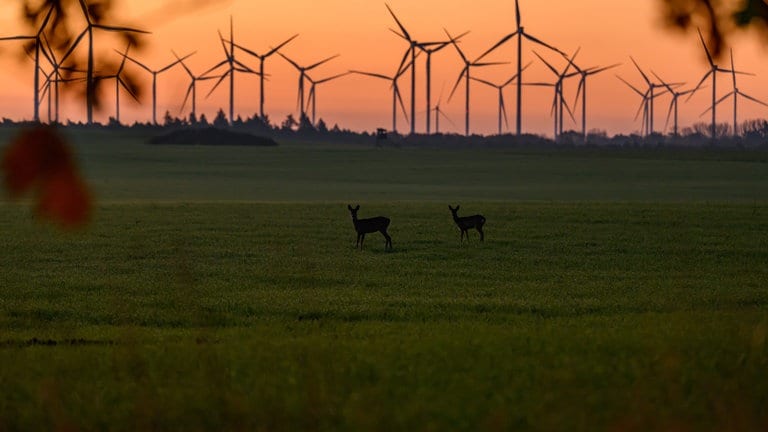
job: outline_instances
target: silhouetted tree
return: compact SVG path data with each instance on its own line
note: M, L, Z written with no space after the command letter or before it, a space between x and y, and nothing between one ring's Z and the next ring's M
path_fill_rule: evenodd
M188 119L188 123L193 126L196 125L197 125L198 121L195 113L193 112L189 115Z
M224 109L220 109L217 113L217 114L212 123L214 127L222 128L226 128L229 125L226 115L223 110Z
M202 126L209 126L209 122L205 114L203 114L205 113L201 114L199 120L198 119L198 124Z
M282 123L281 126L281 130L286 131L290 131L294 130L295 127L298 126L298 122L295 119L292 114L289 113L286 118Z
M317 127L317 131L324 134L329 132L326 124L324 120L322 118L318 120Z

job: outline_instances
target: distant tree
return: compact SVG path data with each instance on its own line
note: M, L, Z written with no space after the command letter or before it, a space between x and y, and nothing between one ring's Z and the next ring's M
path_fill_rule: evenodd
M286 118L282 123L281 126L281 130L286 131L290 131L294 130L294 128L298 126L298 122L295 119L292 114L289 113Z
M325 122L322 118L318 120L317 127L317 131L319 131L321 133L326 133L329 131Z
M219 109L216 116L213 121L213 126L219 128L226 128L229 124L226 115L223 110L224 109Z
M201 114L197 123L203 126L209 126L209 122L205 114L203 114L205 113Z
M194 126L195 125L198 123L198 120L194 112L190 113L190 114L188 118L188 122L189 124Z
M315 131L315 128L308 116L306 114L302 114L299 121L298 130L300 132L306 132Z

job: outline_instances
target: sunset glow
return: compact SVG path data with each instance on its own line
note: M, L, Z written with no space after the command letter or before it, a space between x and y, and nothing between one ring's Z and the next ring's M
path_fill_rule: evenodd
M120 3L122 22L150 31L146 49L135 56L154 69L174 61L171 49L182 55L196 51L187 63L195 73L201 73L225 58L216 30L229 35L229 16L233 17L235 42L261 54L298 32L299 36L280 51L300 64L308 65L335 54L341 55L309 73L316 80L355 69L392 75L409 45L388 29L398 29L383 2L315 1L228 1L190 11L155 13L158 1L134 1ZM581 48L575 63L584 68L621 63L619 67L589 78L588 129L597 128L612 134L639 131L640 120L633 120L641 100L615 74L642 88L642 78L630 61L630 54L648 74L652 70L666 80L687 83L682 89L694 87L708 69L702 48L695 33L684 34L663 26L658 1L619 2L606 0L546 1L520 0L523 24L528 33L569 53ZM514 0L488 0L480 3L428 0L413 1L391 0L387 2L413 37L419 40L446 40L445 28L452 34L469 31L459 45L472 60L515 29ZM360 131L391 126L391 90L385 81L358 75L349 75L317 86L317 115L328 124ZM3 86L0 95L0 116L14 119L32 118L32 61L19 61L19 43L6 41L0 45L0 61ZM455 48L449 47L433 55L432 104L441 99L441 107L450 120L440 120L440 131L464 133L464 81L449 101L448 97L463 66ZM267 59L266 112L273 123L281 123L290 112L296 117L298 72L285 60L276 55ZM756 75L740 77L739 89L756 98L768 101L768 61L756 35L740 34L733 40L736 68ZM529 87L524 89L523 132L552 135L551 110L552 88ZM471 90L471 132L489 134L497 132L497 91L474 81ZM158 77L158 117L167 111L176 116L188 116L189 105L180 113L181 103L190 81L185 72L179 66ZM121 97L122 122L151 121L151 75L133 65L126 66L144 81L142 105ZM235 114L247 118L258 112L259 88L256 76L237 74L236 81ZM534 56L533 49L560 68L566 66L562 58L526 41L523 48L524 62L534 61L523 77L524 82L554 81L551 72ZM472 75L493 82L506 81L517 69L513 43L507 44L487 59L510 63L474 70ZM222 85L206 98L215 80L199 84L197 109L211 119L219 108L228 110L228 86ZM710 87L680 105L680 127L710 120L699 115L709 107ZM417 60L416 131L425 131L426 100L424 55ZM18 4L5 1L0 8L0 27L4 36L20 34ZM745 100L739 103L739 121L768 116L768 109ZM84 103L70 98L63 103L62 116L81 121L85 115ZM663 130L670 100L667 95L657 98L655 122L657 132ZM504 91L510 131L515 129L515 89L511 85ZM116 42L108 37L96 39L101 55L115 56ZM102 123L114 112L113 95L105 92L105 107L95 118ZM718 122L732 121L732 102L718 106ZM567 102L573 106L578 80L565 81ZM407 107L410 102L410 72L399 81ZM238 50L237 59L257 70L258 60ZM732 90L729 77L718 78L719 97ZM574 106L577 124L566 118L565 129L580 129L581 111ZM402 115L398 116L398 130L408 132L408 124ZM47 100L42 100L41 119L47 119Z

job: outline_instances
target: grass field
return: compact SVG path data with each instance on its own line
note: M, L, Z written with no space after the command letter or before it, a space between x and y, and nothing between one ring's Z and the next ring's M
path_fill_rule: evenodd
M592 151L407 150L291 145L271 149L147 147L130 137L77 136L79 156L99 199L95 220L84 233L61 234L32 220L28 205L0 205L4 249L0 262L0 430L56 429L308 430L765 430L768 426L768 289L768 168L759 153L704 151ZM387 253L380 235L368 235L365 252L354 250L355 235L345 203L361 201L360 216L389 215L395 251ZM446 204L462 201L462 213L482 212L487 218L486 243L460 241Z

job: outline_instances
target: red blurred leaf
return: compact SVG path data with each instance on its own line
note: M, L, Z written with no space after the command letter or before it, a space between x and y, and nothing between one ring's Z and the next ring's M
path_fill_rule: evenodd
M90 220L91 208L91 198L86 185L74 170L66 169L57 172L50 176L41 188L36 213L42 218L50 220L65 228L76 228L84 226Z
M28 130L21 132L6 149L2 162L2 167L5 185L12 198L16 198L44 180L52 173L64 169L72 169L73 164L71 153L65 142L55 130L49 127L40 127Z
M66 228L74 228L87 224L91 213L91 198L87 187L78 173L70 148L55 128L41 126L21 132L6 149L1 164L5 186L12 198L17 198L31 190L36 190L38 201L36 211L39 216L52 221Z

